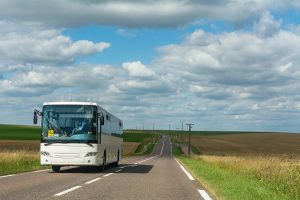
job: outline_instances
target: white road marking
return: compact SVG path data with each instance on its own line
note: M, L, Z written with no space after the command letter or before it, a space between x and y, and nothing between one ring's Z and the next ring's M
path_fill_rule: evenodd
M161 156L164 148L165 140L163 140L163 143L162 148L160 153L160 157Z
M11 177L17 175L15 174L9 174L11 175L0 176L0 178Z
M92 180L86 182L85 184L90 184L97 181L101 179L101 177L97 178L96 178Z
M158 155L154 156L153 156L144 160L134 163L136 165L149 160L154 158L158 156Z
M51 170L49 169L46 169L42 170L32 171L35 173L47 171Z
M124 166L118 168L122 169L128 167L128 165Z
M212 199L207 193L205 190L202 190L198 189L198 191L203 198L205 200L212 200Z
M190 180L195 180L193 176L177 161L178 160L174 158L176 161L180 166L180 167L187 176L189 179Z
M61 196L65 194L75 190L83 186L76 186L74 187L73 187L69 189L56 194L53 196Z
M116 172L117 173L122 171L124 170L120 169L114 172Z
M104 177L106 177L114 174L115 173L111 173L104 175Z
M157 143L155 143L155 145L150 155L152 155L154 151L157 146Z

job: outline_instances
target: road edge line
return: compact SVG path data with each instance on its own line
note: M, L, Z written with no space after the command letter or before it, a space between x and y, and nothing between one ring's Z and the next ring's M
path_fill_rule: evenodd
M198 189L197 191L198 191L204 200L213 200L208 194L205 190Z
M3 178L15 176L17 174L10 174L8 175L0 176L0 178Z
M173 156L173 157L175 160L179 165L182 170L186 175L189 179L189 180L194 181L195 179L185 168L181 165L177 159Z

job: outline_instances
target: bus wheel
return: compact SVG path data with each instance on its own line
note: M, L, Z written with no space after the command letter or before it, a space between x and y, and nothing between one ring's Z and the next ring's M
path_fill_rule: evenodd
M104 153L103 158L103 163L101 167L101 171L104 171L106 168L106 153Z
M52 168L53 172L59 172L61 167L62 166L53 165Z
M119 164L120 156L119 151L118 149L117 160L115 163L116 168Z

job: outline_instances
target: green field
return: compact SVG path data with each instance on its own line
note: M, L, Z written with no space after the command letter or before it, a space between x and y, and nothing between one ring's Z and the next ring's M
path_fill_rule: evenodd
M17 125L5 125L1 124L0 127L0 140L39 140L40 138L40 127L29 126Z
M157 134L155 134L144 132L136 132L128 131L124 131L123 138L124 142L142 142L147 138L153 138L157 137Z

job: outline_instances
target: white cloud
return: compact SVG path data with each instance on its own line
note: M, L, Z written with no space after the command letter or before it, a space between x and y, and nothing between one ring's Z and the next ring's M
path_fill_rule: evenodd
M153 71L145 66L144 64L139 61L136 61L132 62L126 62L122 64L123 68L127 70L130 76L135 77L145 78L148 77L153 77L155 75L154 71Z
M68 0L62 1L56 0L50 1L32 0L26 1L26 4L19 0L9 1L11 0L2 0L0 3L0 10L1 16L5 19L25 22L28 24L43 24L62 27L79 26L87 24L116 25L126 27L176 27L186 25L202 19L221 19L227 21L240 23L249 19L267 9L283 9L292 6L297 6L296 2L291 0L287 1L271 0L266 1L256 0L246 0L202 1L185 0L163 1L148 1L150 0L138 1L129 0L123 1L115 1L111 0L101 1L74 1Z
M37 63L60 64L68 64L73 62L78 58L101 52L110 46L110 43L102 42L96 43L86 40L73 41L70 37L63 35L60 30L50 29L40 29L36 30L26 27L26 28L20 24L21 28L12 28L14 27L18 27L19 24L15 24L4 21L0 21L0 27L5 28L0 30L0 58L2 62L11 65L16 64Z
M300 74L300 60L299 56L300 35L294 32L280 29L280 22L274 20L270 13L265 13L254 27L253 32L245 31L238 31L212 34L201 30L197 30L190 34L179 44L172 44L160 47L159 50L160 55L153 62L152 66L158 66L153 70L159 70L164 69L166 74L172 74L182 79L176 85L186 98L187 105L184 109L192 115L193 110L198 110L198 115L214 116L214 121L222 121L225 126L235 124L234 130L240 127L246 127L251 128L250 122L257 128L266 129L271 127L275 128L274 122L291 124L294 128L297 120L293 122L287 120L288 115L299 116L298 112L299 108L296 103L300 99L297 91L300 89L300 83L298 78ZM218 125L221 129L223 125Z
M280 30L280 24L268 13L264 13L250 31L239 31L215 33L208 33L202 30L197 30L187 35L181 43L165 45L159 48L157 57L149 63L145 64L141 61L125 62L118 66L106 65L69 63L80 57L99 52L108 47L107 43L95 43L88 41L73 41L68 37L63 35L61 30L40 28L33 30L32 28L16 27L1 20L0 27L6 27L0 31L0 40L5 42L0 44L1 58L5 62L0 64L0 99L1 109L7 118L17 116L20 112L22 116L19 120L24 120L29 124L28 116L32 116L32 109L46 101L86 100L97 101L104 107L123 119L127 127L135 126L138 119L145 122L146 128L152 128L152 124L161 126L168 120L178 124L182 121L196 123L200 129L237 130L245 129L252 130L298 130L300 122L299 105L300 96L299 92L300 60L300 35L292 30ZM14 55L8 51L15 47ZM61 63L66 66L60 68ZM187 3L192 4L192 0Z
M264 37L268 37L272 36L280 31L281 22L276 21L270 13L270 12L267 11L263 13L261 18L260 19L257 23L255 23L254 27L254 31L255 31L257 35Z

